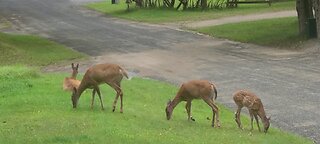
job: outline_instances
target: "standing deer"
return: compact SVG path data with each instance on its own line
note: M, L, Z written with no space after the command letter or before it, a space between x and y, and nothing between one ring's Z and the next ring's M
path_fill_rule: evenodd
M63 90L68 91L73 91L74 88L78 89L77 88L79 87L80 83L80 81L76 79L78 72L79 65L78 63L75 67L74 64L74 63L71 64L72 72L71 77L65 77L63 83Z
M260 99L253 93L249 91L245 90L239 90L233 94L233 98L238 108L235 114L235 120L239 128L242 129L240 117L241 108L246 107L248 108L251 119L251 130L253 130L253 117L255 118L259 131L261 131L259 124L258 115L262 121L264 127L264 131L266 134L268 130L270 125L270 116L268 119L266 116L263 105Z
M183 84L182 85L179 90L175 97L172 101L170 99L165 110L166 114L167 120L170 120L172 115L173 110L181 101L185 101L187 102L185 107L188 115L188 119L190 122L190 120L194 121L194 120L191 115L191 101L194 99L203 99L211 108L213 113L212 122L212 127L214 127L214 121L216 120L218 128L219 126L220 128L219 115L219 109L215 103L214 101L216 100L217 96L217 91L215 85L206 80L193 80ZM215 116L216 113L216 118Z
M71 98L72 100L73 108L76 108L79 99L84 90L88 88L92 88L93 92L91 106L92 107L94 99L95 93L96 92L97 92L101 103L102 110L104 109L100 91L99 86L100 84L105 83L112 87L116 92L117 93L113 104L113 113L115 110L116 104L119 97L120 95L121 104L120 111L122 114L123 110L123 93L121 87L121 81L124 75L128 80L128 76L125 70L118 65L114 64L99 64L91 67L86 71L80 84L78 89L74 88L73 93Z

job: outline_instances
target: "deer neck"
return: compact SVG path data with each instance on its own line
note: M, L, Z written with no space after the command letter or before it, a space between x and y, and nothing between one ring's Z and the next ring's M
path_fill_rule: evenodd
M259 118L260 117L262 122L265 123L268 121L268 118L267 118L264 110L263 107L259 109L261 110L258 111Z
M171 110L172 112L173 110L181 101L179 98L175 97L176 98L172 100L169 106L169 107Z
M83 92L87 87L85 82L81 81L79 86L76 92L77 99L78 98L79 98Z
M76 79L77 74L73 72L71 76L71 78Z

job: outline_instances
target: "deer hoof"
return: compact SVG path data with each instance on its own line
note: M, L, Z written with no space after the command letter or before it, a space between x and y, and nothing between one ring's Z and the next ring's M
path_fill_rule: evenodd
M194 121L196 120L192 117L189 118L193 121Z

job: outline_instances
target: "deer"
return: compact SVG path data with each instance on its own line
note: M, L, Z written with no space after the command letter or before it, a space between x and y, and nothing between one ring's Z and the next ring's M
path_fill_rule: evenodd
M80 80L78 80L76 79L78 72L79 65L78 63L75 67L74 64L74 63L71 64L72 72L71 77L65 77L63 83L63 90L67 91L71 91L72 92L74 87L75 88L77 89L78 88L80 84Z
M114 112L115 110L117 101L120 96L121 103L120 108L120 113L123 113L123 93L121 87L121 82L123 78L124 77L129 78L127 73L125 69L116 64L111 64L105 63L107 64L98 64L91 67L86 71L84 75L78 88L73 88L73 92L71 96L72 104L73 104L73 108L77 108L77 104L80 97L84 90L88 89L93 89L91 107L92 108L95 95L95 93L97 93L99 97L101 105L102 110L104 110L104 108L99 87L100 84L105 83L107 84L116 91L116 95L115 99L113 103L113 107L112 111Z
M175 97L173 100L168 99L170 100L167 102L166 110L165 108L166 116L167 120L170 120L174 109L181 101L186 101L186 105L185 106L187 113L188 117L188 121L191 121L189 120L195 121L195 120L191 115L191 103L193 99L201 99L205 101L211 108L213 113L212 120L212 125L210 126L214 127L215 125L215 119L218 127L220 127L219 116L219 109L217 105L216 106L215 101L217 97L217 90L215 85L206 80L192 80L190 81L182 84ZM215 116L216 113L216 118Z
M63 84L63 88L65 91L69 91L73 92L73 88L74 88L78 89L79 85L80 85L81 81L76 79L78 72L79 65L78 63L75 67L74 64L74 63L71 64L72 72L71 77L66 77L64 80ZM94 100L95 94L96 93L95 89L93 89L92 94L91 110L92 109L93 109ZM91 87L90 89L92 89Z
M250 115L251 121L251 132L253 129L253 116L255 119L259 130L261 133L261 130L259 124L258 116L259 116L263 124L264 128L264 133L267 133L268 130L270 125L270 117L268 118L267 119L266 114L264 108L264 107L260 98L253 93L247 90L237 90L233 95L233 99L237 106L238 107L236 112L235 113L235 120L237 124L240 129L243 129L241 124L240 115L241 110L243 107L247 107L248 110Z

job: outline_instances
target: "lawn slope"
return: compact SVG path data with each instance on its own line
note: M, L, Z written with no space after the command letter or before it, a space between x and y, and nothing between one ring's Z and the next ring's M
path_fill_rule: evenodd
M85 55L75 51L62 45L56 43L40 37L27 35L14 35L10 34L0 33L0 65L9 65L16 64L34 66L42 66L51 64L62 61L76 59L85 57Z
M275 128L270 128L268 134L258 132L256 127L252 134L249 130L248 117L242 117L243 123L245 128L243 131L238 129L234 120L234 113L220 105L221 128L211 128L210 121L206 119L212 115L209 107L202 101L193 101L192 110L196 122L188 122L186 119L186 113L184 109L184 103L179 104L173 114L173 118L169 121L166 120L164 111L167 100L175 95L178 88L169 84L152 80L137 78L123 81L124 101L124 114L119 113L119 102L115 113L111 112L112 103L115 95L114 91L106 85L101 85L102 94L105 107L105 111L101 111L97 97L94 110L90 110L90 105L91 91L89 90L82 95L79 101L79 105L77 109L72 108L70 97L70 93L62 91L62 81L65 76L70 74L63 73L61 74L42 74L33 68L12 66L0 67L0 143L8 143L12 144L27 143L81 143L85 144L92 143L110 143L114 144L121 143L149 143L156 144L160 143L164 144L173 143L189 144L200 143L224 143L228 144L251 143L264 143L281 144L288 143L292 144L313 143L308 139L281 131Z
M298 28L298 24L297 17L289 17L287 18L282 18L262 20L256 21L236 23L222 25L210 27L205 27L196 29L196 31L210 35L215 37L224 38L232 40L237 41L248 43L252 43L260 45L277 47L288 48L294 48L298 47L301 42L306 38L299 36Z

